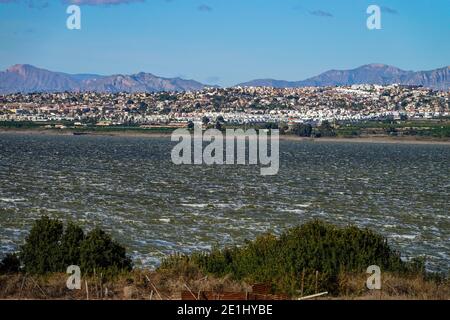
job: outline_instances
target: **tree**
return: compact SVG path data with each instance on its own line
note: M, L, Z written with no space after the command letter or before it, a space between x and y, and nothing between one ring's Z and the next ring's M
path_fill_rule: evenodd
M203 125L207 126L210 121L210 120L207 116L203 116L202 119L202 121Z
M8 253L3 259L0 263L0 274L15 273L17 273L20 269L20 261L18 257L15 253Z
M83 242L82 242L80 250L80 260L81 264L80 266L83 272L91 273L95 270L104 270L108 269L119 270L132 270L132 263L130 258L126 256L126 249L116 242L107 234L99 228L95 228L88 234Z
M287 125L284 123L279 123L279 133L282 135L286 133L289 129L288 125Z
M222 123L220 121L216 121L215 125L215 129L220 130L222 130Z
M310 137L312 132L312 128L311 124L296 124L293 129L293 132L297 135L303 137Z
M223 116L221 115L219 115L216 120L216 121L221 123L225 123L225 120Z
M25 271L34 274L42 274L48 272L57 272L62 270L62 259L60 247L60 243L63 232L63 222L44 216L41 219L36 221L29 234L24 245L21 248L19 256L24 265Z
M78 265L80 262L80 248L81 244L85 237L83 230L77 225L72 222L69 222L64 233L62 237L61 244L61 248L64 266L74 265Z
M24 266L24 270L28 273L35 274L43 274L51 272L64 272L69 265L77 265L81 267L83 273L91 273L95 270L101 270L110 271L110 275L123 270L131 270L132 266L131 260L126 254L126 249L115 241L100 228L96 228L86 236L81 228L76 224L69 222L65 230L61 221L44 216L35 222L20 251L18 257ZM9 257L7 261L9 266L14 266L14 262L13 257Z
M264 129L277 129L279 128L278 123L274 122L268 122L264 124Z
M144 102L140 102L138 106L138 109L139 113L144 114L147 112L148 108L148 104Z
M328 120L324 120L318 128L318 134L315 135L319 136L323 136L326 137L335 136L336 134L333 128L329 122Z

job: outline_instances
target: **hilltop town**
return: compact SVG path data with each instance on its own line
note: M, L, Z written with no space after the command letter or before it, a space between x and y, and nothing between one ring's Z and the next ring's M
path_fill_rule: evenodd
M450 93L413 86L391 85L386 86L376 85L355 85L336 87L277 88L265 87L206 88L200 91L140 93L97 93L93 92L79 93L74 92L14 94L0 95L0 121L23 121L45 123L58 121L81 127L89 125L107 127L128 125L148 128L161 126L172 127L183 127L198 123L203 125L206 119L212 123L220 119L223 123L241 125L267 123L307 123L315 126L326 120L335 123L357 123L362 121L379 120L432 119L450 117ZM59 128L64 128L64 124L59 124Z

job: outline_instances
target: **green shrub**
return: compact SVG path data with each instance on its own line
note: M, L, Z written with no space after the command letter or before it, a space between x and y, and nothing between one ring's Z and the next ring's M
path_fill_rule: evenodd
M20 261L18 257L15 253L8 253L2 260L0 263L0 274L4 274L13 273L19 272L20 268Z
M111 239L112 238L99 228L96 228L89 233L81 244L80 251L80 268L85 272L91 273L95 271L111 269L119 271L120 270L132 270L132 263L130 258L126 256L126 249Z
M297 135L303 137L310 137L312 133L312 128L311 124L297 124L292 128L292 132Z
M80 263L80 251L81 245L85 237L84 233L82 228L72 222L69 222L64 233L62 237L61 244L61 248L64 266L77 265Z
M42 274L48 272L58 272L63 270L60 241L63 234L63 224L61 221L45 216L35 222L19 254L20 258L24 265L24 270L29 273L34 274Z
M182 259L179 255L165 259L159 269L167 269L174 268L177 263L190 264L198 267L203 272L220 276L230 275L237 280L244 280L255 283L262 282L271 284L274 292L280 292L295 295L302 286L302 277L304 293L308 294L316 292L316 271L318 271L317 278L317 290L337 293L339 275L346 272L363 272L371 265L379 265L382 271L405 272L416 272L418 268L413 268L400 259L400 254L389 247L385 238L367 229L360 229L353 226L341 228L319 221L312 221L301 226L290 229L279 237L270 234L259 236L255 241L247 242L244 246L221 249L214 249L209 253L195 253Z
M70 221L65 229L62 222L58 220L44 216L35 222L26 240L19 253L19 257L24 266L24 271L33 274L43 274L53 272L65 272L68 265L78 265L83 273L89 274L97 270L109 271L109 275L125 270L131 270L132 266L131 259L127 257L125 248L113 240L110 236L100 229L96 228L85 236L84 232L80 227Z

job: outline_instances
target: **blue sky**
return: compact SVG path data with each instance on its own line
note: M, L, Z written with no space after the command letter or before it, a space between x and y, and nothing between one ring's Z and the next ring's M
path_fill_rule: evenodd
M385 63L409 70L427 70L450 65L450 0L417 1L395 0L388 1L374 0L142 0L72 0L81 4L81 30L67 30L66 25L68 0L0 0L0 70L17 63L27 63L51 70L73 73L95 73L102 74L150 72L160 76L172 77L177 76L226 86L257 78L271 78L289 80L301 80L330 69L347 69L370 63ZM382 30L368 30L366 26L366 9L371 3L382 7ZM105 2L119 2L119 4L102 5Z

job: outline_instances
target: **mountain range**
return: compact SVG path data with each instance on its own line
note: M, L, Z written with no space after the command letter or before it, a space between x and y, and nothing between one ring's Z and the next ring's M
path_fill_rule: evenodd
M165 78L142 72L130 75L117 74L108 76L92 74L70 74L50 71L25 64L17 64L0 73L0 93L31 92L89 91L96 92L146 92L169 91L191 91L200 90L209 86L193 80L186 80L179 78ZM384 85L396 83L407 85L417 85L440 90L450 90L450 66L428 71L405 71L395 67L381 64L369 64L350 70L330 70L309 79L298 81L289 81L269 79L259 79L239 84L237 86L266 86L280 88L287 88L311 86L332 86L362 84L377 84Z
M115 75L105 76L93 74L71 74L56 72L38 68L27 64L20 64L10 67L5 71L0 73L0 93L29 92L51 92L74 91L109 92L144 92L167 91L190 91L203 89L206 86L194 80L184 80L180 78L165 78L156 76L150 73L141 73L130 75L123 75L119 74Z
M369 64L350 70L333 70L327 71L317 76L300 81L289 81L269 79L259 79L240 84L240 86L267 86L279 88L287 88L313 86L339 86L359 84L373 84L386 85L395 83L406 85L419 85L430 88L441 90L448 90L450 87L450 66L445 67L429 71L405 71L395 67L381 64Z

